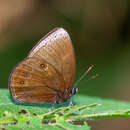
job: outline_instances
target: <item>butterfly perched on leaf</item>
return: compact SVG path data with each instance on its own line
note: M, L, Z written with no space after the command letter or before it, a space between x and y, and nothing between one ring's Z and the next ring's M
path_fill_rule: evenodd
M66 101L72 97L77 91L77 88L73 88L73 84L75 72L75 60L74 51L71 40L67 31L62 28L56 28L50 32L39 41L33 48L29 53L29 55L15 67L10 75L9 80L9 88L11 95L14 100L18 102L29 103L61 103Z

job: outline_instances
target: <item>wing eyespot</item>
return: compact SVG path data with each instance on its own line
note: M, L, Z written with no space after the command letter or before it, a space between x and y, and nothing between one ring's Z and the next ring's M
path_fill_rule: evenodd
M24 81L20 81L20 84L24 84Z
M41 69L42 68L45 68L46 66L46 65L42 63L43 64L40 64Z

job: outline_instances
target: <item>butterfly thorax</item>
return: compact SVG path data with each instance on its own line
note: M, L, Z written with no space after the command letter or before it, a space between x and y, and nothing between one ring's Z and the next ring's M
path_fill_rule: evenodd
M70 99L70 98L72 95L72 90L68 89L67 88L64 92L64 93L59 92L57 95L56 99L56 103L60 103L65 102L69 99Z
M60 103L65 102L71 98L71 97L77 93L78 89L79 88L76 88L72 87L74 88L69 89L71 88L67 88L64 93L60 93L59 91L57 98L56 103Z

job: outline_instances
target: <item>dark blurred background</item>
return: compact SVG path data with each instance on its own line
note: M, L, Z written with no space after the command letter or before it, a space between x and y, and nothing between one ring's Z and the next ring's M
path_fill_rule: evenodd
M30 49L47 33L56 27L62 27L66 29L70 35L75 49L76 59L76 64L77 70L75 79L77 80L80 76L91 64L95 65L94 69L82 81L79 85L79 94L103 97L104 98L110 98L118 100L126 101L130 101L130 58L130 2L127 0L92 0L81 1L75 0L57 0L53 1L49 0L24 0L20 1L14 0L12 1L0 1L0 84L0 88L8 88L8 78L11 71L14 66L20 61L27 56ZM90 122L94 130L130 130L130 119L110 119L108 120L95 120ZM101 76L97 78L88 82L86 80L90 77L97 73Z

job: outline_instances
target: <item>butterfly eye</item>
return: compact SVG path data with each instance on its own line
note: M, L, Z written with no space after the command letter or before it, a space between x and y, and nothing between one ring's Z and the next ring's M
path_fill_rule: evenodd
M20 84L24 84L24 81L20 81Z
M79 88L73 88L72 91L72 95L75 95L77 93L78 89Z

